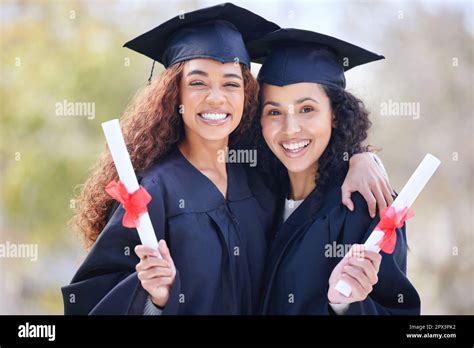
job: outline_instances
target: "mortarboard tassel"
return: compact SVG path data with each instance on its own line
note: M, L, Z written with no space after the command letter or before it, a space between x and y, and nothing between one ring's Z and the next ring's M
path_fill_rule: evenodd
M152 84L151 83L151 80L153 75L154 65L155 65L155 61L154 59L152 66L152 67L148 81L148 85Z

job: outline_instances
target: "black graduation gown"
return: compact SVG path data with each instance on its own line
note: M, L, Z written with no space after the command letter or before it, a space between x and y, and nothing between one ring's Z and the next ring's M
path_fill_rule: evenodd
M333 242L344 245L365 242L373 229L379 221L378 217L373 219L369 216L366 202L360 194L355 193L351 196L355 206L354 212L350 212L341 202L341 188L337 185L327 190L321 201L317 202L316 190L314 190L276 231L269 255L266 272L261 310L261 314L316 315L334 314L328 303L327 294L330 274L345 253L340 247L339 254L332 251ZM420 299L417 292L406 276L407 247L405 225L402 229L397 229L397 244L393 254L381 253L382 259L378 275L378 282L365 300L350 304L346 314L395 315L416 315L420 313Z
M162 314L253 314L257 309L267 252L268 234L271 230L275 209L276 198L266 187L257 172L241 164L227 164L228 184L227 200L212 182L198 170L176 149L143 173L138 173L140 183L153 196L148 209L157 238L166 240L177 270L176 280L170 294L170 298ZM117 207L70 284L62 288L66 314L142 314L148 293L143 289L134 268L139 261L133 249L140 242L136 229L129 229L122 226L124 208L116 203Z

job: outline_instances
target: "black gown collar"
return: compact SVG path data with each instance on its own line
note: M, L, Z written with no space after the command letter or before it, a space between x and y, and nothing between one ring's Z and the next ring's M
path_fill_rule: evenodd
M191 194L197 199L192 202L185 202L184 208L180 207L176 209L176 213L194 213L207 212L218 208L227 203L239 201L252 197L253 194L249 186L248 177L243 164L237 163L227 163L227 198L225 198L213 182L201 172L191 163L186 159L177 146L169 153L158 160L149 169L136 174L141 178L151 175L156 183L162 187L163 192L168 194L169 197L178 197ZM166 181L166 185L161 181ZM174 215L171 210L170 215Z
M234 163L226 163L228 180L227 189L227 198L225 198L213 182L193 165L192 163L187 160L177 146L174 155L179 161L183 163L183 167L186 167L190 179L195 180L203 188L205 188L206 193L221 202L224 201L237 201L248 198L252 196L247 180L247 176L242 164ZM185 184L190 184L190 186L195 189L196 185L192 182L189 181Z

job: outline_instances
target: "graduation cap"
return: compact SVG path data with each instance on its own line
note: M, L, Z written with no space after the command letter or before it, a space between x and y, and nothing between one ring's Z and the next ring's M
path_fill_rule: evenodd
M287 29L279 29L249 43L247 45L252 61L263 64L260 70L258 79L263 82L278 86L283 86L303 82L310 82L345 88L346 82L344 72L356 66L383 59L384 57L352 44L333 37L310 31L291 28Z
M186 60L198 58L210 58L224 63L238 61L250 67L250 59L244 42L256 39L267 33L279 29L278 25L268 21L252 12L230 3L226 3L182 14L171 19L151 30L124 44L124 46L149 57L163 64L166 68L176 63Z

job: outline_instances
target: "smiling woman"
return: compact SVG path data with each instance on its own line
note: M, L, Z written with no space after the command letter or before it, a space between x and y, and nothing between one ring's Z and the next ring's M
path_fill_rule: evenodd
M207 140L222 140L236 129L242 119L244 94L244 78L240 64L228 63L223 64L210 59L195 59L185 63L180 89L180 97L182 108L182 115L188 137L196 135ZM247 75L247 85L250 83Z
M244 85L247 86L247 97L253 92L258 94L256 83L246 68L234 63L222 63L209 59L195 59L185 63L183 74L181 81L180 96L184 126L186 136L179 146L182 153L186 157L217 186L222 195L226 197L227 185L227 175L224 161L217 167L209 166L209 160L215 159L217 154L228 146L228 136L238 127L241 122L244 109ZM252 114L245 117L242 127L248 127L252 122ZM196 149L206 152L207 161L202 156L196 156ZM255 109L248 105L247 110L251 112ZM246 74L245 82L243 70Z
M259 139L264 163L271 164L264 169L270 177L276 168L285 173L277 184L281 189L280 206L281 217L276 227L266 269L262 305L260 309L263 314L420 314L420 299L415 289L406 276L406 238L404 225L397 229L398 238L395 253L381 256L376 252L365 250L358 244L364 242L379 220L370 217L360 196L355 197L355 209L352 213L340 203L340 187L349 167L344 158L364 150L363 144L371 124L363 102L345 90L344 69L378 60L382 57L346 42L314 32L295 29L281 29L257 40L251 53L258 57L260 48L267 46L268 50L258 78L262 86L261 101L262 107L260 121L263 137ZM335 289L335 284L341 279L350 284L354 291L346 298ZM345 256L327 250L333 248L352 250ZM344 66L342 56L355 64L348 67Z
M330 100L319 85L308 83L291 84L284 88L268 85L263 89L263 107L261 120L263 133L269 147L290 173L297 173L313 164L323 153L329 142L334 118L331 112ZM301 199L301 193L295 193L295 199ZM314 177L318 169L314 166L312 176ZM360 152L360 148L356 148L353 153Z

